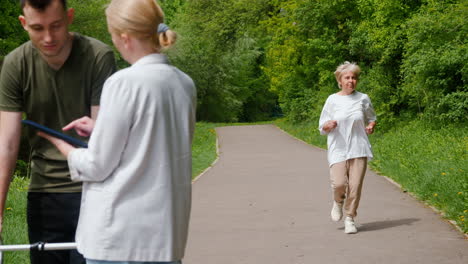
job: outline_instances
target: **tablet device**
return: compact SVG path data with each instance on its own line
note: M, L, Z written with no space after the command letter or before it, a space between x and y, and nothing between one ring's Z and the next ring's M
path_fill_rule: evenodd
M22 123L30 126L36 129L55 137L63 140L67 142L72 145L79 147L86 148L88 147L87 143L78 139L72 137L65 134L49 128L39 124L30 120L22 120Z

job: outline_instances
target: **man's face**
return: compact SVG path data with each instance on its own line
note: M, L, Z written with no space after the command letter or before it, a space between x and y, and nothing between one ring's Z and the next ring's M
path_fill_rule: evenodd
M24 7L23 12L24 15L19 17L19 19L23 27L28 33L33 44L41 53L44 57L49 58L59 57L64 52L64 48L69 40L68 26L72 21L74 12L72 8L65 12L60 1L55 0L43 11L35 9L28 4Z

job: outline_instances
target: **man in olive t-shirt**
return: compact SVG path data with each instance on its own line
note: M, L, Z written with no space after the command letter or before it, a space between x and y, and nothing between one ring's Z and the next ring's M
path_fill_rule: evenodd
M31 39L13 51L5 57L0 77L0 221L3 221L3 213L7 193L16 161L21 131L21 121L23 112L28 119L60 131L69 122L86 115L96 119L101 91L104 82L116 69L113 53L108 46L97 40L68 31L68 25L73 21L74 9L67 9L65 0L21 0L23 15L18 18ZM31 179L28 195L28 231L30 242L73 242L78 217L81 197L81 183L71 182L66 159L46 140L37 136L35 130L26 127L31 148L30 173ZM41 252L31 251L31 263L85 263L83 258L75 251L53 251ZM67 132L70 136L79 137L73 132Z

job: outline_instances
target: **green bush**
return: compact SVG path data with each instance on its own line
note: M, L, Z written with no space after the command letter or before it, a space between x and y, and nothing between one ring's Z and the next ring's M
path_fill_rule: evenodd
M19 1L15 0L2 0L0 4L0 57L4 56L22 43L28 39L27 34L23 29L18 18L21 13L19 6Z
M431 108L434 115L437 120L443 122L456 122L458 123L465 122L468 115L468 91L464 91L460 92L456 92L448 94L441 98L435 107Z
M404 29L407 39L404 45L405 51L401 68L403 79L401 89L404 100L408 102L408 110L419 113L426 112L430 115L442 111L450 111L451 107L447 107L446 96L452 93L457 93L447 98L456 98L464 92L468 92L466 82L468 78L468 70L466 62L468 61L468 50L467 41L468 27L466 21L468 17L468 1L462 1L458 3L445 3L438 1L429 1L427 5L423 6L419 12L415 13L413 17L406 22ZM445 116L452 116L451 112L444 112ZM453 111L458 111L456 106ZM454 117L459 114L454 113Z

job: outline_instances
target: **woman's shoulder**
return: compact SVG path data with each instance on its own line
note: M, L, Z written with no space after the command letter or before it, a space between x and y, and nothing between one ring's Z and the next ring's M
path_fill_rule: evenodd
M325 105L331 105L335 103L337 99L337 94L335 93L331 94L327 97L327 98L325 102Z
M104 86L107 87L112 87L112 90L121 89L126 89L125 87L129 86L128 83L133 83L131 75L131 71L130 68L125 68L117 71L108 78L105 82Z
M369 96L367 94L359 92L356 91L355 101L359 101L365 104L366 105L367 105L371 104L371 100Z
M327 97L327 101L329 101L333 100L339 96L337 93L333 93L331 94Z
M112 82L127 78L125 77L128 77L129 69L130 68L124 68L117 71L108 78L108 81L112 81Z
M365 93L357 91L355 91L354 97L358 99L365 100L365 99L369 99L369 96Z

